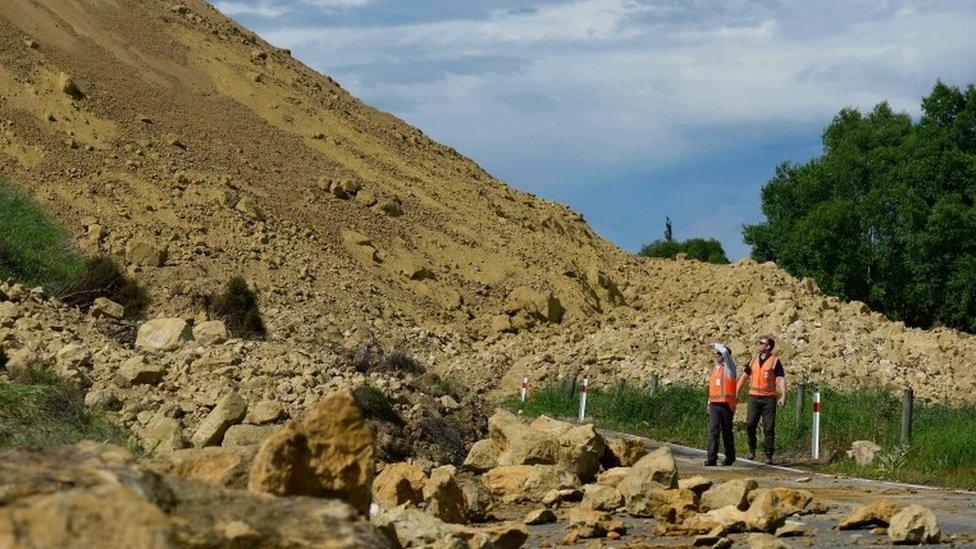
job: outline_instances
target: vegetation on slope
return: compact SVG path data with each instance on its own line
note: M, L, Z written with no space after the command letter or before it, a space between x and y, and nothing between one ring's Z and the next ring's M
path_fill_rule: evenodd
M126 444L126 436L123 431L108 420L101 411L86 408L84 401L84 391L70 382L58 377L48 370L31 370L14 376L9 383L0 382L0 450L15 448L32 448L74 443L84 440L106 441L117 444Z
M829 465L810 464L826 471L908 482L976 489L976 409L915 403L912 444L906 448L900 445L901 401L880 387L864 387L848 394L821 388L823 411L821 419L821 456L837 456ZM703 449L707 441L708 421L706 412L707 388L703 386L673 385L662 387L653 392L626 383L606 388L593 388L588 392L587 419L602 427ZM777 415L776 444L778 456L802 463L810 457L812 412L808 404L797 423L795 407L796 388L791 390L789 406L780 409ZM529 416L577 417L579 404L578 394L568 394L564 388L552 386L531 394L523 406L515 399L507 403L510 408L521 408ZM883 453L872 465L861 468L844 454L854 440L871 440L883 447ZM741 457L747 454L746 436L742 424L736 424L736 453Z
M854 109L843 109L823 133L823 154L803 165L781 164L762 192L762 209L767 221L744 228L745 241L753 246L752 256L759 261L771 260L796 276L812 277L823 291L846 300L861 300L890 318L925 328L936 323L971 332L976 331L976 89L971 85L964 90L938 83L922 103L922 117L915 122L906 114L895 114L885 102L866 115Z

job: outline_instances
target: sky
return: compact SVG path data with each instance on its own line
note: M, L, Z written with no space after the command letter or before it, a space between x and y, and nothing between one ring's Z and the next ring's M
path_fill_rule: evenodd
M732 260L745 256L751 251L741 238L741 225L763 221L760 192L780 162L804 163L821 152L820 135L840 108L868 110L881 101L914 116L937 79L961 87L976 81L976 2L969 0L548 0L531 2L516 0L217 0L214 6L276 46L290 49L297 59L337 80L346 89L370 105L392 113L478 162L489 172L517 188L574 207L602 235L630 252L663 235L665 215L671 218L675 238L715 237Z

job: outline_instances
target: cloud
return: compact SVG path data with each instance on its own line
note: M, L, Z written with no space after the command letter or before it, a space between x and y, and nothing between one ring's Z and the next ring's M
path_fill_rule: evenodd
M222 0L214 4L217 9L230 16L258 16L268 18L276 18L288 12L286 8L278 4L270 2L265 2Z

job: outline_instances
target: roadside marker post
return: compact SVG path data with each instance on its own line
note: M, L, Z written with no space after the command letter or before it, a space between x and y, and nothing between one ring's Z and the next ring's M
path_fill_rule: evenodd
M521 389L520 394L520 399L522 403L524 403L526 399L527 393L527 387L528 379L527 377L523 377Z
M815 391L813 394L813 418L812 441L812 458L815 460L819 459L820 447L820 414L821 410L820 395L820 391Z
M584 376L580 390L580 404L578 421L581 425L584 421L587 395L588 383L588 370L584 375Z

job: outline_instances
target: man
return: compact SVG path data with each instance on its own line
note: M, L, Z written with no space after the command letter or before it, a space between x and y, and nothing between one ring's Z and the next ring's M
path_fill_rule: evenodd
M746 423L747 438L749 450L749 459L755 460L757 443L756 430L761 417L763 423L765 464L772 464L774 452L776 405L786 406L786 391L785 372L779 358L772 353L776 343L772 337L764 336L757 341L757 354L744 369L737 383L736 394L740 391L745 382L749 381L749 394Z
M716 466L718 456L719 436L721 435L725 451L724 465L728 466L733 464L735 460L735 451L733 435L733 416L736 406L737 394L736 365L729 349L721 343L717 343L713 346L715 350L715 364L709 380L709 398L707 407L709 419L709 436L705 466Z

